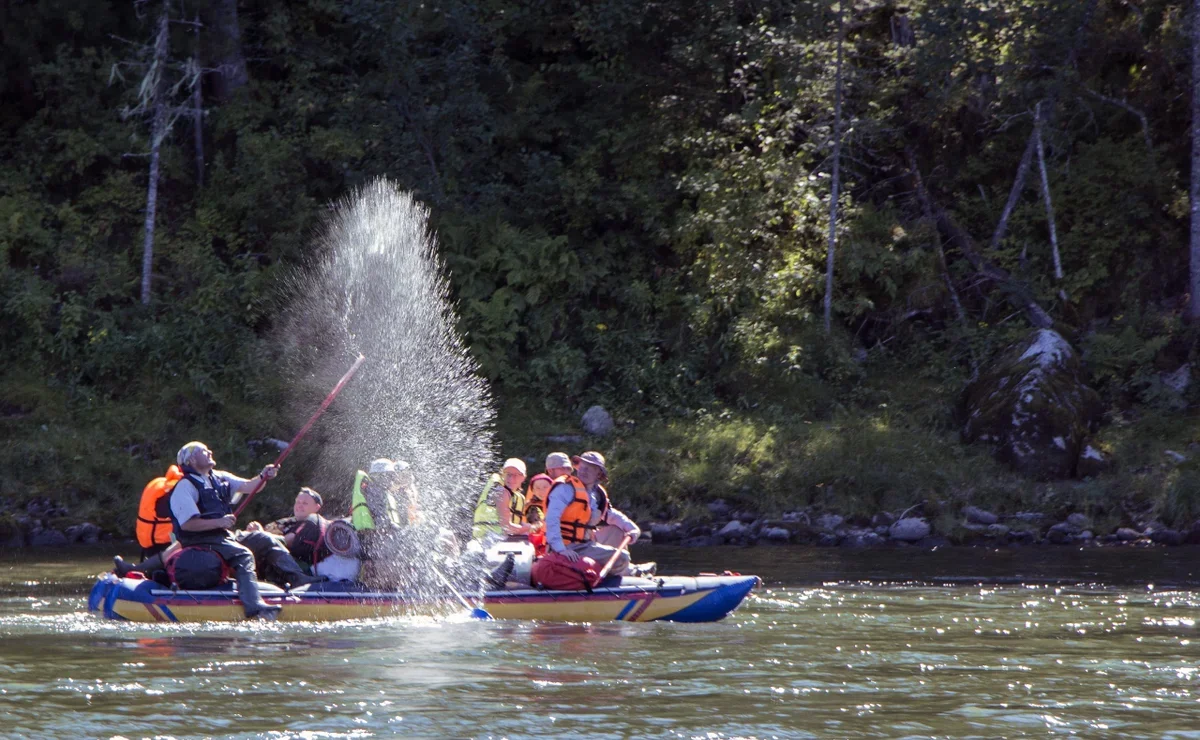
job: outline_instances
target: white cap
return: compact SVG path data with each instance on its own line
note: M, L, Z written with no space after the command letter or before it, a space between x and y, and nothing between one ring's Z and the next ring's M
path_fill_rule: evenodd
M527 470L525 462L518 458L509 458L503 463L502 470L512 468L518 471L523 476L527 475Z
M385 458L379 458L371 462L367 472L370 474L376 474L396 471L397 467L395 463L389 459Z

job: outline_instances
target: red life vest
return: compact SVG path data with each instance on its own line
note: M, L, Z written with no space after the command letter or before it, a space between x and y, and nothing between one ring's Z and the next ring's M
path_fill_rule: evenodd
M169 503L170 495L177 482L184 476L178 465L171 465L165 476L156 478L147 484L143 491L137 516L136 535L140 546L147 549L159 545L166 545L171 543L172 524Z

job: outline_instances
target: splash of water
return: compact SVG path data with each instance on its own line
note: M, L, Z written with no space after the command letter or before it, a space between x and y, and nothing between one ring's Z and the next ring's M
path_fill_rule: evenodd
M416 477L420 511L430 525L450 528L465 546L473 503L495 458L492 425L495 418L488 387L457 331L447 277L428 224L429 211L408 193L380 178L336 204L317 242L318 259L292 278L284 345L294 384L304 389L297 397L319 397L344 371L355 354L361 351L368 359L322 421L325 440L317 461L324 480L336 479L341 501L348 501L354 471L381 457L408 461ZM386 541L387 557L375 559L391 564L388 579L409 591L443 590L435 581L421 575L428 560L427 544L399 535Z

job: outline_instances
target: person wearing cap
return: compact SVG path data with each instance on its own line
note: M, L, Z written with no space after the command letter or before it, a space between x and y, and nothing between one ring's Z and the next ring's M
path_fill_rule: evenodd
M612 507L606 490L600 483L608 479L605 458L598 452L588 450L575 459L576 473L558 478L549 494L545 520L547 548L573 561L588 556L598 563L606 563L617 554L610 575L625 575L629 572L630 559L627 551L595 542L595 530L605 524L617 527L631 538L630 545L640 536L640 529L627 515Z
M472 538L482 542L484 549L506 537L526 537L530 531L524 517L525 499L522 488L527 472L525 462L518 458L509 458L504 463L500 472L491 474L477 501L473 519Z
M574 470L571 460L567 453L563 452L552 452L546 457L545 464L545 474L553 480L573 474Z
M529 527L529 543L534 546L535 556L544 555L546 551L545 528L544 524L548 495L555 481L547 474L543 473L530 478L524 511L525 522Z
M356 472L351 503L351 519L354 529L361 532L389 528L399 529L407 524L416 505L415 477L408 463L404 461L395 461L385 458L378 458L370 463L367 473L361 470Z

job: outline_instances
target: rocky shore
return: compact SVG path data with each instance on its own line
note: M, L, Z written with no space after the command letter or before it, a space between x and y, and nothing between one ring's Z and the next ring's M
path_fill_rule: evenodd
M1084 514L1074 513L1059 521L1040 512L1019 512L1003 516L972 506L964 506L956 517L939 513L937 505L924 504L897 514L882 511L867 519L808 509L787 512L775 519L744 510L735 510L721 499L708 503L708 521L641 521L642 541L691 547L785 545L860 548L899 547L1068 545L1085 546L1114 545L1200 545L1200 520L1186 530L1171 529L1155 522L1120 527L1108 532L1097 532ZM76 521L62 504L38 497L18 509L0 501L0 547L59 547L129 539L126 533L112 533L88 521Z
M1074 512L1061 521L1040 512L1018 512L1008 515L1000 515L972 506L964 506L958 516L917 514L914 510L939 507L926 505L911 508L900 515L882 511L871 517L844 517L839 514L808 509L787 512L778 518L761 517L749 511L735 511L722 499L708 504L711 520L704 522L643 522L644 541L693 547L775 545L808 545L851 548L908 547L930 548L950 545L973 546L1074 545L1081 546L1118 545L1171 545L1200 544L1200 520L1186 530L1170 529L1156 522L1120 527L1110 532L1095 532L1088 517Z

